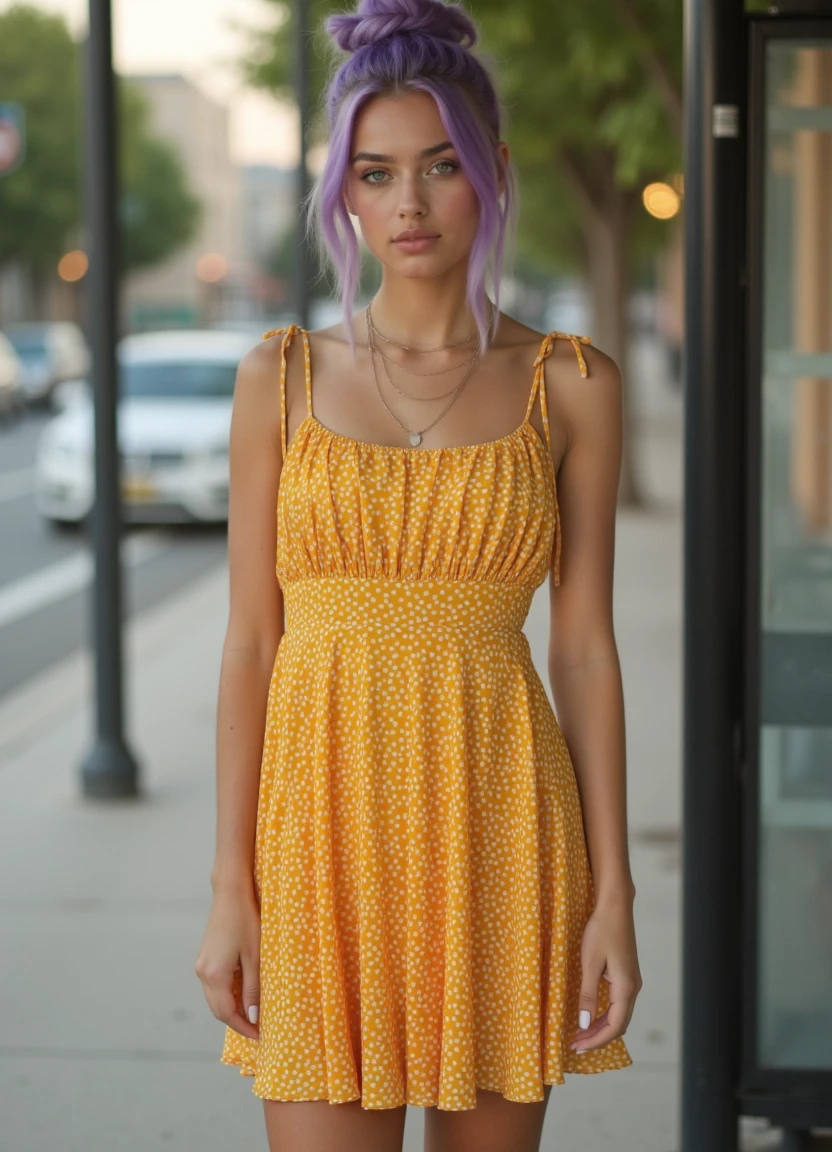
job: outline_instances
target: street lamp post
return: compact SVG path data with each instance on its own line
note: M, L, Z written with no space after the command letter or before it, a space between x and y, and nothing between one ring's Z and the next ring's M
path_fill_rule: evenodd
M96 738L82 765L82 791L86 797L111 798L135 796L138 792L138 765L125 741L123 725L122 636L122 578L119 547L121 531L117 439L117 369L115 347L118 334L119 268L118 254L116 113L117 103L113 72L110 0L89 0L89 25L84 88L86 211L90 250L87 297L89 337L92 351L92 380L95 406L95 503L93 517L95 576L92 609L94 628L96 691Z

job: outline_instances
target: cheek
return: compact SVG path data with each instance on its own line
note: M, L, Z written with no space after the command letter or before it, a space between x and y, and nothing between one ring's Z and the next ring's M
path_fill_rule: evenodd
M388 221L390 213L390 205L385 203L385 198L377 189L368 187L365 183L359 182L354 183L351 193L352 202L360 217L362 228L367 231L371 231L376 227L382 226Z
M473 187L466 181L459 180L448 186L446 194L443 198L443 214L457 222L461 231L472 234L476 232L479 216L479 201Z
M477 211L479 202L474 189L469 180L459 173L455 177L437 185L436 205L446 211L462 215Z

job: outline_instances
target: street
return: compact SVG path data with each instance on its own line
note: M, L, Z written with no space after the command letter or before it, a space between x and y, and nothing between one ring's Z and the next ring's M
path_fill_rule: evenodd
M91 643L88 603L95 567L85 531L53 527L38 514L34 501L34 460L38 437L50 415L41 411L28 411L21 420L0 423L0 699L43 670ZM125 613L128 618L141 614L223 562L226 554L225 527L178 527L130 528L126 534L123 551Z

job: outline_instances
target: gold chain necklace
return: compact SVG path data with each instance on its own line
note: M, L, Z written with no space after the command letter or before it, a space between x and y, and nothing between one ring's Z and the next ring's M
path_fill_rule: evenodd
M463 366L462 365L468 361L462 361L457 364L441 369L428 372L420 372L410 369L399 363L389 356L376 344L375 346L378 354L384 361L395 364L401 370L409 375L425 377L444 374Z
M452 398L435 420L420 430L414 430L407 428L390 408L382 394L379 385L374 356L374 347L372 335L371 320L368 306L366 314L367 320L367 327L368 345L374 380L379 397L387 410L403 431L407 433L413 447L419 445L425 432L429 430L444 416L453 404L472 373L480 356L477 352L462 379L455 389Z
M415 396L407 393L392 380L387 363L387 359L379 347L374 344L373 347L375 352L382 358L387 378L392 387L400 394L412 400L421 401L436 400L441 399L451 394L455 390L455 386L447 392L436 396ZM469 364L473 360L473 356L468 362ZM462 365L455 365L456 369ZM418 373L418 375L431 375Z
M462 367L465 361L442 369L429 372L420 372L406 368L387 355L376 342L375 337L381 336L372 318L371 310L368 304L368 314L369 324L373 334L373 346L376 353L382 358L386 376L391 386L400 394L411 400L418 401L438 400L452 394L454 388L443 394L428 397L409 394L395 383L389 371L389 363L393 364L402 371L409 375L425 377L444 374ZM476 349L468 362L472 363L476 354Z
M427 354L438 351L461 346L469 342L477 336L476 332L462 341L445 344L432 349L417 349L400 343L389 337L383 335L376 327L371 315L371 306L372 300L367 304L367 312L370 323L376 335L387 343L393 344L407 351L412 351L421 354Z

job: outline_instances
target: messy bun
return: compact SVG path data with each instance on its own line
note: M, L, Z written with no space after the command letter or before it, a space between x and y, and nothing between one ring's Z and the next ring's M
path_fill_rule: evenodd
M344 326L354 356L353 308L361 265L361 253L353 224L343 199L351 161L351 144L357 115L368 99L413 91L426 93L434 99L443 125L479 202L479 220L468 260L466 298L478 328L481 354L486 351L498 328L501 273L513 254L518 202L516 176L512 163L505 165L498 149L505 117L486 63L471 49L478 39L477 27L461 3L446 3L441 0L360 0L355 10L333 14L323 22L337 61L323 97L323 109L331 132L325 164L306 201L306 232L315 245L322 265L332 267L340 287ZM494 315L490 315L487 280L491 278Z
M460 5L444 3L440 0L362 0L354 13L341 13L330 16L325 22L325 28L342 50L353 53L388 37L399 34L419 34L453 42L464 48L470 48L477 42L478 32L472 20Z

